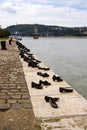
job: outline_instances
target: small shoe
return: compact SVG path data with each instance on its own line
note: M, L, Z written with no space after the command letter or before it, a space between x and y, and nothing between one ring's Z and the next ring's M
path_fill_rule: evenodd
M60 87L59 90L61 93L73 92L73 89L69 88Z
M44 70L47 71L51 69L49 68L43 68L39 66L38 65L38 69Z
M55 97L52 99L56 102L60 99L56 97Z
M53 76L52 78L54 82L55 80L58 81L63 81L62 77L57 76L53 75Z
M37 72L37 76L38 75L42 76L42 73L41 72Z
M49 77L49 74L45 73L37 72L37 75L39 75L43 77Z
M57 100L58 102L59 98L54 98L46 96L45 97L45 101L50 103L51 106L55 108L58 108L58 105L56 103Z
M44 81L40 80L39 83L40 85L44 84L45 85L50 85L52 84L47 81Z
M40 89L44 88L39 84L37 84L33 82L31 84L32 88Z
M44 85L50 85L52 84L47 81L44 81Z
M45 101L48 102L49 102L49 97L47 96L45 96Z
M44 74L43 72L42 77L49 77L49 74L45 73Z
M50 105L54 108L58 108L58 106L52 97L49 98Z
M46 71L50 70L50 68L44 68L45 72Z
M60 99L58 97L54 97L54 98L51 97L55 102L56 102ZM49 102L49 99L50 97L46 96L45 97L46 102Z

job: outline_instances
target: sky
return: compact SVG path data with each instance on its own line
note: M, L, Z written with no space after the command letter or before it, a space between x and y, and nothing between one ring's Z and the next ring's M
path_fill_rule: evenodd
M0 24L2 28L4 28L11 25L22 24L36 24L53 25L69 27L82 27L86 26L87 28L87 0L0 0Z

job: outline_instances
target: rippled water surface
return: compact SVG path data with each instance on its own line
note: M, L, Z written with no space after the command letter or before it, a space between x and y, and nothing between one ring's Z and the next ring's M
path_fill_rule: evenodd
M41 60L48 66L53 69L54 72L60 76L62 76L64 80L68 82L68 84L69 84L80 93L87 99L87 38L61 38L63 37L57 38L41 38L37 39L29 38L24 37L21 42L26 46Z

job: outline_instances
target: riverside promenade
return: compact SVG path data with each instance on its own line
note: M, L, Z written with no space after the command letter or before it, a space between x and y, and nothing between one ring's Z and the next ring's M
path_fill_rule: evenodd
M20 58L25 76L26 81L29 91L33 108L34 114L36 119L38 119L38 126L39 126L41 130L87 130L87 100L85 99L75 90L66 82L65 83L64 78L62 82L53 81L53 75L56 75L54 71L50 69L48 70L45 69L45 70L42 68L49 68L43 62L39 63L39 67L34 67L28 66L28 64L25 60L24 62L24 58ZM50 84L51 85L46 85L42 84L42 89L38 89L34 87L33 88L31 83L34 82L37 84L41 81L40 80L49 82ZM46 103L45 96L51 97L54 98L59 98L59 99L56 103L58 106L58 108L53 108L52 105L52 100L47 102ZM68 88L69 89L73 89L73 92L67 92L61 93L59 89L60 89L60 87ZM43 77L40 75L37 74L39 73L43 73L42 74L46 73L50 76L46 77ZM36 60L37 61L39 60L34 54L33 56Z
M48 70L45 68L48 68L43 62L39 63L39 67L32 67L28 65L28 62L24 61L24 57L19 56L20 52L20 51L17 46L15 41L14 40L10 46L8 42L8 40L6 44L7 50L0 50L0 130L87 130L87 100L83 98L80 94L73 89L73 92L65 93L60 93L59 88L61 87L68 88L72 89L72 87L67 83L63 80L62 82L53 81L52 77L56 74L50 69ZM58 106L58 108L53 108L48 100L48 102L45 101L45 96L48 96L54 98L59 98L59 99L56 103ZM49 82L51 84L49 85L42 85L42 89L38 89L34 87L33 88L31 82L34 82L38 84L40 80ZM42 77L39 75L37 75L38 72L42 73L46 73L50 76L48 77ZM38 61L38 57L37 59L33 54L33 58ZM46 69L44 70L40 68L44 68ZM32 53L30 52L31 57Z
M7 39L6 43L6 46L7 50L1 50L1 44L0 47L0 130L34 130L35 128L35 123L36 123L31 102L30 96L27 85L26 83L24 74L23 69L21 62L19 58L19 54L17 46L15 41L14 40L10 46L8 41Z

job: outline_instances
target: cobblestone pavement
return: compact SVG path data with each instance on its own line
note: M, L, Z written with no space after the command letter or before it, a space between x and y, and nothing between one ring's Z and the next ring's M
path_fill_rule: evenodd
M21 62L19 59L19 56L17 46L15 43L15 41L14 40L10 46L8 41L7 40L6 45L7 50L1 50L1 45L0 48L0 130L34 130L35 120L34 114L33 113L32 104L31 104L29 92L27 86L25 79L24 74L22 67Z

